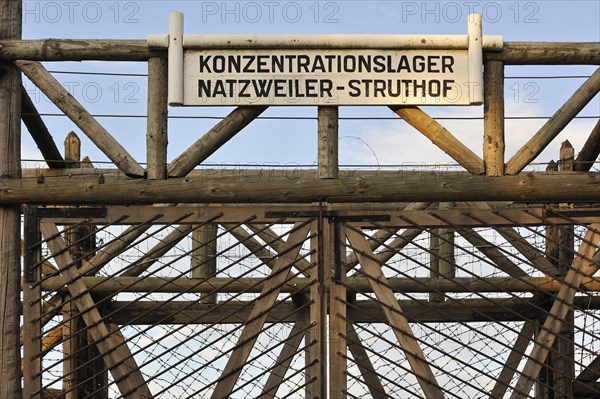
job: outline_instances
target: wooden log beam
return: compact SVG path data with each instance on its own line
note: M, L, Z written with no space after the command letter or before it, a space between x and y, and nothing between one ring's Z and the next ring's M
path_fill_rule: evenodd
M78 61L89 60L112 61L145 61L153 57L164 56L166 50L157 50L149 48L146 40L107 40L85 39L46 39L44 40L0 40L0 59L4 61L12 61L20 59L40 61ZM599 43L595 42L505 42L502 51L484 49L484 60L502 61L507 65L600 65Z
M359 260L363 270L369 277L369 281L378 301L384 304L383 311L399 342L426 398L443 398L444 395L417 341L398 301L395 297L392 290L388 287L380 265L374 260L374 256L364 236L360 233L352 229L346 229L346 235Z
M325 179L334 179L338 177L339 170L338 139L338 106L318 106L318 169L319 177Z
M49 168L56 168L58 169L66 167L63 157L47 127L37 110L33 102L23 86L21 88L21 119L28 130L41 153Z
M129 176L136 177L144 176L145 172L143 169L134 159L110 134L103 126L99 124L83 106L72 96L68 92L40 63L33 61L16 61L14 62L29 79L67 116L71 119L106 156L124 173Z
M228 115L186 150L169 165L167 174L171 177L181 177L185 176L189 173L198 165L205 160L228 141L232 138L269 107L266 106L245 106L237 108Z
M119 334L112 334L95 305L95 303L85 285L80 279L81 275L67 249L66 245L57 228L54 224L42 222L39 227L45 238L55 237L46 242L49 249L60 268L63 276L70 281L68 285L70 293L83 318L94 341L120 392L125 398L138 399L149 399L153 397L126 343Z
M594 255L598 249L598 244L600 240L600 224L592 224L589 228L581 245L576 255L572 265L564 279L564 283L559 292L547 316L542 329L537 336L520 377L515 386L511 399L516 399L529 394L555 340L567 313L573 305L574 299L583 279L594 274L600 267L600 256Z
M168 63L165 58L155 57L148 60L148 83L147 140L147 175L148 179L167 179L167 155L168 133Z
M196 279L205 280L216 274L217 270L217 243L218 225L208 223L195 229L192 233L192 247L191 262L190 266L192 279ZM202 295L201 300L204 303L216 303L218 299L217 293L210 295Z
M575 161L574 170L577 171L589 171L600 154L600 119L596 124L591 133L577 157Z
M352 323L346 323L347 332L346 332L348 348L351 353L355 363L356 364L373 399L385 399L389 398L373 365L360 337L357 332Z
M244 291L251 293L261 292L264 287L264 278L243 278L213 277L201 282L188 278L179 278L167 279L163 277L113 277L85 276L80 278L93 294L113 295L119 292L149 292L172 293L188 292L193 293L206 293L216 290L222 293L233 293ZM392 277L388 278L388 283L395 291L408 293L439 292L458 293L481 292L542 292L551 293L558 292L562 284L561 280L550 277L521 277L516 278L512 277L496 277L482 278L476 277L440 278L398 278ZM299 277L290 280L288 284L282 286L281 292L288 293L303 289L308 290L314 281L308 277ZM64 277L56 276L47 278L42 282L43 291L67 292L66 281ZM352 289L362 292L372 292L367 278L360 277L350 277L346 283ZM582 285L587 292L600 292L600 278L583 278Z
M598 68L590 77L555 113L517 152L506 164L506 174L515 175L519 173L541 153L547 146L564 128L591 100L600 90L600 68Z
M499 61L487 61L484 65L484 139L483 150L485 174L488 176L502 176L504 172L505 139L504 122L504 64Z
M600 43L596 42L519 42L516 41L512 42L505 42L502 51L488 51L484 50L484 61L500 61L507 65L600 65Z
M483 160L462 143L440 124L419 108L417 107L391 106L389 108L404 120L432 141L437 146L472 174L477 175L483 174L484 170Z
M0 207L0 252L1 256L0 269L0 346L0 398L21 398L20 347L19 343L20 335L20 293L18 283L21 272L20 242L21 230L21 206L17 204ZM1 64L0 69L0 176L16 179L21 178L21 75L18 69L9 64ZM0 0L0 40L20 40L22 33L22 1Z
M117 180L107 179L101 183L96 176L72 180L67 178L23 179L24 180L0 178L0 204L31 203L58 204L107 204L205 203L311 203L318 198L334 203L345 203L427 201L492 201L541 202L593 202L600 198L600 173L534 172L515 176L506 176L491 178L461 174L444 175L423 173L393 175L363 175L359 173L343 175L338 179L319 179L313 174L303 174L292 180L285 177L257 176L247 177L241 176L175 179L163 180Z
M286 243L285 252L275 261L274 268L253 308L234 349L219 379L211 396L212 399L224 399L229 397L234 387L252 349L268 317L268 314L275 304L280 291L279 287L286 279L289 274L290 269L300 250L310 228L310 224L294 226L295 230L291 232Z

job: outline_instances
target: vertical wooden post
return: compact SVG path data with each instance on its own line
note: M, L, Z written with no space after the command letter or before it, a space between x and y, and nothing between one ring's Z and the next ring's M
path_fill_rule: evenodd
M322 336L321 332L327 327L324 321L326 317L322 310L324 291L323 282L320 280L319 271L322 247L319 244L321 240L321 222L314 221L311 225L311 233L316 233L310 240L311 249L313 252L311 255L311 262L317 265L310 268L309 275L310 278L319 282L310 286L310 294L311 303L309 309L309 327L306 333L305 341L308 348L305 353L306 375L306 386L305 399L326 399L322 394L322 389L326 384L321 373L322 365L327 363L327 359L322 357L326 343L322 341ZM313 340L315 344L308 346Z
M217 247L217 240L218 224L205 224L192 232L192 248L193 248L191 260L191 277L194 278L204 279L216 273L217 267L217 261L216 257ZM217 301L217 294L201 294L201 302L207 304L215 304Z
M575 378L575 370L574 359L575 355L574 342L575 335L574 328L574 312L572 306L565 316L565 321L561 326L556 339L555 346L557 354L553 364L555 372L555 397L568 398L573 397L573 382ZM556 266L562 276L566 275L574 259L574 226L561 226L558 230L558 259L556 259ZM561 144L559 168L562 171L573 171L574 167L574 149L568 140ZM559 208L569 208L570 204L560 204Z
M484 162L485 172L486 176L500 176L504 175L504 160L505 150L504 127L504 64L500 61L486 61L484 71Z
M343 399L347 397L347 343L345 338L347 329L346 322L346 287L342 284L346 281L345 248L345 232L339 222L330 220L328 224L326 264L332 277L329 293L329 353L330 363L329 367L330 387L330 398L336 398Z
M167 99L168 83L167 75L168 73L168 63L166 59L159 57L153 57L148 60L148 88L147 133L147 175L148 179L167 179L168 113Z
M322 179L334 179L338 178L339 169L338 142L338 106L318 106L318 176Z
M429 244L429 258L430 278L436 278L439 274L439 229L431 229ZM444 296L437 293L429 293L429 301L442 301Z
M21 396L20 345L20 277L21 259L20 252L21 218L21 206L17 204L0 207L0 288L0 398L17 398ZM3 63L0 67L0 175L4 178L21 179L21 174L21 75L19 70L11 64ZM13 0L0 0L0 39L21 39L22 19L22 2Z
M451 278L455 277L455 261L454 230L450 228L438 228L433 232L438 234L438 237L433 237L433 243L437 242L437 247L431 255L431 257L435 258L437 253L437 261L432 264L433 267L437 267L437 272L433 269L431 271L432 277L445 278ZM445 297L443 293L433 293L429 295L431 301L444 301ZM439 205L439 209L449 209L454 208L454 202L441 202Z

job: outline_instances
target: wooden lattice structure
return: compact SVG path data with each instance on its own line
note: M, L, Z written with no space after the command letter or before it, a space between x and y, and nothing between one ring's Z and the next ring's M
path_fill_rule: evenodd
M522 172L600 90L599 68L516 154L504 160L504 65L527 64L600 64L600 43L505 43L502 50L484 52L484 149L480 157L418 107L393 106L391 110L451 156L462 168L454 172L338 170L338 107L318 107L319 160L316 169L295 172L293 178L282 170L196 170L197 166L261 114L267 107L238 107L177 158L167 165L167 52L148 48L146 41L20 40L20 2L3 0L0 16L0 160L1 275L0 316L1 398L241 398L534 397L600 397L600 282L597 277L600 234L600 178L592 167L600 152L600 121L577 156L568 142L563 145L558 171ZM136 61L148 63L147 167L143 166L51 76L40 61ZM77 136L70 135L63 155L21 85L22 72L115 164L113 168L97 169L80 160ZM19 149L21 119L46 158L48 168L21 169Z

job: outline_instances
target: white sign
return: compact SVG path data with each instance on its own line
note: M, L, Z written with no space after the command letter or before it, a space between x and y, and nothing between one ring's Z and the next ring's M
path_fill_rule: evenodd
M300 49L272 50L185 50L184 55L183 105L350 105L467 105L473 102L472 93L474 88L482 82L469 82L469 50L304 50Z

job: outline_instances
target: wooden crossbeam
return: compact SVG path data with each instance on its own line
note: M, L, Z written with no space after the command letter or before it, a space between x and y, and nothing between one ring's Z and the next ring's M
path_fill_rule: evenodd
M494 263L495 266L509 275L515 277L528 275L504 254L491 243L478 233L472 229L465 229L461 228L456 231L478 250Z
M287 279L291 266L298 255L310 228L310 224L297 224L289 235L284 253L278 258L260 296L250 314L249 321L245 326L231 355L212 394L210 399L225 399L229 397L236 383L244 365L268 317L269 311L274 305L280 290L281 284Z
M21 118L31 135L46 162L50 168L65 168L64 159L46 125L37 110L37 109L26 90L22 85L21 90Z
M445 128L418 107L390 106L390 109L428 138L437 146L472 174L479 175L484 173L484 164L482 159L473 152L454 136Z
M25 75L70 119L78 126L99 149L124 173L129 176L136 177L144 176L145 171L125 149L119 142L115 140L105 128L98 122L92 116L39 62L22 60L14 62Z
M574 171L589 171L600 154L600 119L596 124L587 140L586 141L582 149L575 160Z
M530 354L512 394L511 399L518 399L524 395L528 395L535 382L561 327L567 313L573 305L574 298L584 278L593 275L600 267L600 263L596 263L599 257L594 257L600 241L600 224L592 224L588 230L569 270L564 279L564 283L555 300L549 312L542 329L537 336Z
M366 384L373 399L385 399L389 398L373 365L368 354L365 349L361 339L353 325L354 324L348 322L346 325L347 342L348 348Z
M306 330L307 324L303 319L295 322L286 339L282 349L275 362L275 366L271 371L260 396L260 398L267 399L273 399L276 397L277 391L284 378L305 335L304 331Z
M61 274L71 281L68 286L74 302L78 308L92 338L95 343L120 392L125 398L134 399L151 399L152 395L126 343L120 334L113 334L105 323L84 283L80 279L81 275L68 251L64 240L61 236L56 225L42 221L39 226L43 236L47 238L55 237L46 242L49 248L61 270Z
M600 90L600 68L598 68L590 77L567 101L533 136L532 138L528 140L506 164L506 174L511 175L515 175L519 173L541 153L547 146L567 125L595 96Z
M265 106L254 106L252 107L244 106L237 108L228 115L187 149L181 155L171 162L168 168L168 175L172 177L181 177L185 176L233 137L269 107Z
M372 288L378 300L384 305L382 307L388 321L393 330L404 353L424 393L427 398L443 398L444 395L412 331L392 290L386 285L387 281L380 266L376 261L367 241L363 235L353 229L347 228L346 235L358 258L363 270L368 277Z

